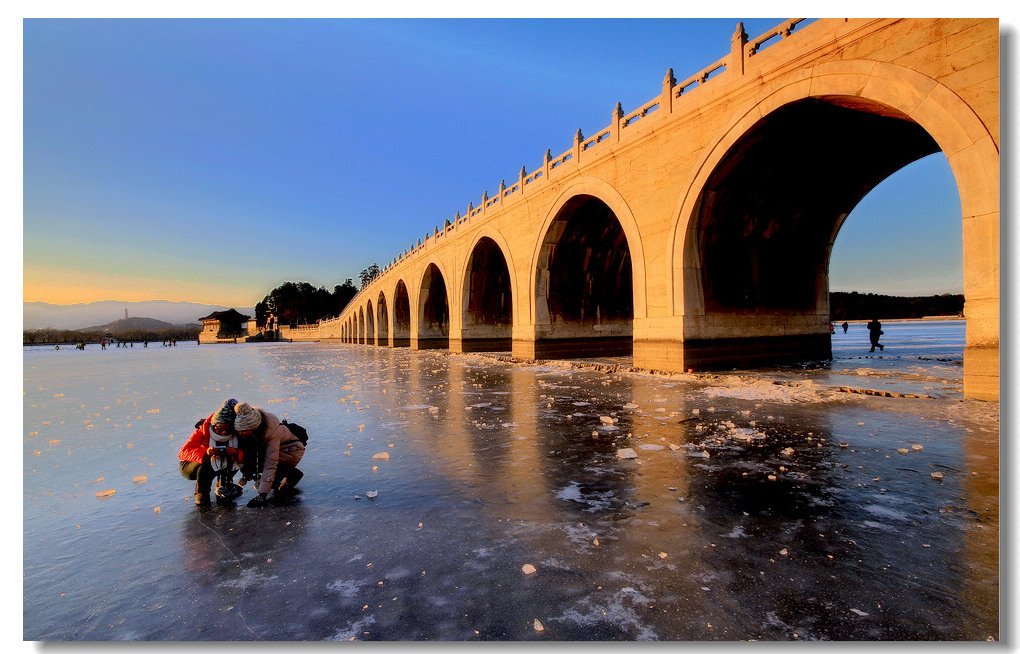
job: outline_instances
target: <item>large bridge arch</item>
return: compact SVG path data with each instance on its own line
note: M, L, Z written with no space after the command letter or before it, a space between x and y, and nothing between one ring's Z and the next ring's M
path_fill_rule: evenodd
M685 195L680 199L669 252L673 288L671 295L674 315L683 315L684 364L693 367L717 358L720 347L743 358L770 357L768 346L758 347L777 334L767 325L779 323L787 336L775 342L786 354L817 354L828 346L828 253L846 215L875 184L920 156L941 150L946 156L958 184L963 220L964 280L968 324L965 381L968 396L982 397L984 385L995 385L986 395L997 396L998 319L998 148L981 119L955 93L922 74L892 64L869 61L841 61L822 64L790 74L785 81L771 85L748 102L710 142L694 169ZM842 196L825 213L813 237L786 243L821 249L807 255L811 262L785 279L800 287L792 306L774 306L761 310L776 293L766 288L754 288L755 298L734 298L734 289L770 276L765 267L785 258L783 247L744 253L744 260L762 259L759 268L749 265L726 272L714 260L712 238L720 250L729 246L733 261L743 260L732 246L758 238L762 229L778 233L786 229L777 221L758 217L745 223L743 240L718 235L737 226L735 219L709 215L727 211L720 184L738 183L767 150L772 170L782 170L784 151L792 150L800 156L813 151L793 142L802 131L783 129L806 119L837 120L850 137L867 137L867 129L885 129L895 136L868 170L858 169L838 191ZM774 201L784 189L773 189L770 196ZM766 198L771 192L760 186L757 190ZM747 204L734 212L750 214ZM732 340L739 332L743 343ZM784 277L776 273L771 284ZM784 141L775 137L785 130ZM805 282L804 274L816 277ZM797 339L803 347L790 345Z
M462 351L511 351L514 322L520 312L518 306L520 296L514 262L508 242L499 231L489 226L484 226L474 236L468 249L461 286L461 332L460 347Z
M444 349L449 347L451 318L453 312L450 301L453 296L449 287L449 280L453 279L447 274L441 260L431 259L424 267L418 286L416 316L417 314L417 349Z
M628 354L633 352L633 322L646 314L644 254L637 220L627 201L610 183L596 177L582 177L566 185L550 207L538 232L529 269L530 318L535 330L534 355L538 357L565 357L598 354ZM606 302L597 296L609 292L610 301Z
M407 285L403 279L398 279L394 285L392 294L393 316L392 342L394 347L409 347L411 340L411 325L412 325L410 296Z

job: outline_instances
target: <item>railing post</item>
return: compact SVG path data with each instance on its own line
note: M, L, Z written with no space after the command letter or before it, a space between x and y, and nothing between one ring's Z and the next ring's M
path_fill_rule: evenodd
M522 166L519 176L519 189L518 189L522 196L524 195L526 172L525 166Z
M547 149L544 156L544 161L543 176L547 181L549 176L550 171L551 155L551 150Z
M669 68L662 83L662 94L660 100L660 109L667 115L672 114L672 108L673 90L676 84L676 80L674 76L673 69Z
M503 205L504 197L506 194L506 187L505 180L501 180L499 191L499 205Z
M577 129L574 140L574 150L573 155L574 161L576 165L580 165L581 146L584 138L582 132L580 128Z
M623 112L621 103L619 101L614 108L611 122L613 136L612 140L614 144L620 142L621 130L621 124L624 113Z
M742 22L738 22L734 33L731 38L731 49L730 62L727 68L735 73L739 75L743 75L745 71L744 69L745 59L744 53L748 38Z
M484 191L482 200L481 211L484 214L486 211L489 198L487 192L488 191Z
M458 210L455 216L454 225L459 225L462 221L462 219Z

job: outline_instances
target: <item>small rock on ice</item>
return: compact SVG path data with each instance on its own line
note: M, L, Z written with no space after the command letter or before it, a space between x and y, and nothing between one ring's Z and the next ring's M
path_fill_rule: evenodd
M369 499L374 498L378 496L378 491L372 490L374 491L368 491L367 490L366 495Z
M931 478L935 480L942 480L943 478L943 473L939 472L932 472L931 474Z
M522 572L526 575L534 574L537 570L535 566L529 563L522 565Z
M535 631L543 631L544 627L541 622L537 619L535 619L534 622L534 627Z
M383 460L387 460L391 457L390 456L388 452L381 452L376 454L371 458L376 459Z
M608 416L600 416L600 420L602 424L608 425L612 425L614 424L614 420L612 417Z

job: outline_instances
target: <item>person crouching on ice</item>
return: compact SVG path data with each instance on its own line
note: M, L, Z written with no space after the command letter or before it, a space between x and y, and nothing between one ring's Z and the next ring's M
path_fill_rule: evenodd
M295 467L302 459L305 447L275 415L252 406L245 402L240 402L234 407L236 414L234 427L242 441L242 445L248 453L243 472L245 478L254 478L258 495L248 502L247 507L264 507L270 490L275 490L274 498L279 498L293 493L294 487L304 474Z
M195 494L195 504L201 506L210 505L210 492L213 480L218 478L217 503L228 503L240 494L242 489L232 482L233 475L241 467L243 456L234 426L236 399L228 399L220 409L200 423L179 452L181 474L188 479L196 481Z

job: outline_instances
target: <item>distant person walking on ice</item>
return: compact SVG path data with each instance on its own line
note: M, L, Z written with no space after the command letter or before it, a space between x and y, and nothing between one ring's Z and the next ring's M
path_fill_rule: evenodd
M234 429L236 399L228 399L220 409L200 423L179 452L181 474L188 479L196 481L195 494L196 506L210 505L210 491L215 478L220 475L220 486L217 490L217 503L228 503L243 491L232 482L233 475L242 465L243 457L238 436Z
M848 322L844 321L841 325L845 335L847 333L849 325Z
M881 324L876 318L867 324L867 327L869 331L871 347L870 352L874 352L876 345L880 350L884 351L884 345L880 344L879 341L880 336L884 333L881 328Z
M245 402L240 402L235 407L236 416L234 426L246 451L245 465L242 469L242 485L247 478L256 479L257 496L247 503L247 507L264 507L270 490L275 490L274 498L281 498L294 492L294 487L305 474L296 468L305 451L305 445L273 414L251 406Z

